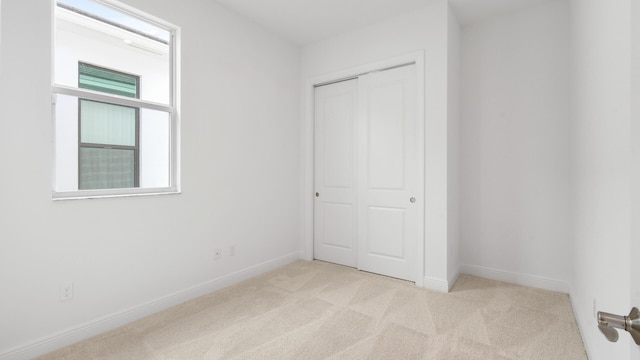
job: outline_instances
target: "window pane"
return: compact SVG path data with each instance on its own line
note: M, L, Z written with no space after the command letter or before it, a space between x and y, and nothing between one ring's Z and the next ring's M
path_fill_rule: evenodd
M115 9L92 0L58 0L57 3L60 7L84 14L97 20L109 23L119 27L126 28L162 42L168 42L170 38L170 32L146 21L123 13Z
M138 111L139 120L138 159L138 188L161 188L171 186L171 114L167 112L141 108ZM80 174L85 172L85 183L87 174L79 163L80 158L87 158L87 153L93 150L95 152L101 150L95 148L91 149L86 146L79 146L79 111L82 107L78 104L97 103L92 101L80 99L73 96L58 94L55 106L55 130L56 138L55 155L56 167L55 176L56 180L55 191L76 191L80 189L91 189L86 187L81 187L79 183ZM110 147L130 146L131 138L127 141L117 141L121 144L103 144ZM133 149L112 149L103 149L103 151L133 151ZM134 188L133 181L129 179L126 188ZM112 136L106 141L112 141L118 136ZM107 189L106 185L102 184L100 188ZM127 175L133 180L134 175ZM130 168L127 173L132 174ZM118 106L106 104L108 106ZM88 126L84 126L86 131ZM94 138L93 140L103 140ZM84 155L79 153L84 151ZM89 164L85 163L85 167Z
M119 95L128 97L137 98L138 96L137 90L138 86L138 77L86 64L80 63L79 66L79 87L87 89Z
M80 147L80 163L79 190L100 189L133 188L135 184L135 173L134 150L109 149Z
M137 91L140 99L170 105L171 87L171 56L170 47L171 39L170 32L150 22L141 20L97 1L83 0L65 0L57 2L56 10L55 35L54 82L58 85L84 88L126 96L130 96L135 93L128 85L122 85L123 78L113 79L100 74L87 74L78 76L78 63L91 64L98 67L126 74L132 74L140 79Z
M147 109L141 109L140 118L140 187L168 187L170 183L170 119L169 113Z
M80 100L81 134L81 143L87 143L128 146L136 146L136 117L137 109L123 106L109 104L82 99Z

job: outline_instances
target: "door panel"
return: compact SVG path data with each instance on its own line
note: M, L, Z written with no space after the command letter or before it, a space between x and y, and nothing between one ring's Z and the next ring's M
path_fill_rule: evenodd
M370 206L368 213L368 227L367 232L369 235L366 252L371 256L375 256L403 260L405 256L403 243L398 241L387 241L400 234L404 234L405 230L405 209L400 209Z
M356 213L356 173L355 130L357 114L357 79L315 88L315 168L314 181L317 194L314 205L314 258L357 268Z
M403 94L404 87L402 81L398 81L374 87L369 90L368 105L367 103L369 117L368 122L368 153L369 171L368 178L371 187L377 189L404 189L404 143L405 137L404 128L404 111Z
M324 174L322 184L327 187L352 189L353 181L353 163L352 159L353 147L353 117L355 116L353 102L353 97L349 88L337 94L328 94L324 97L321 109L319 109L322 114L321 130L325 143L322 148L323 154L323 166ZM324 88L321 92L326 92L331 93L334 91L327 91Z
M359 120L358 153L362 155L359 162L358 203L359 214L358 221L358 245L361 250L358 259L358 267L363 270L408 280L415 281L415 274L417 230L417 208L422 203L421 199L409 200L418 194L418 172L416 130L416 98L415 65L372 73L359 78Z
M326 201L322 203L322 215L323 221L322 225L323 235L323 244L326 246L331 246L346 249L351 249L353 245L354 223L353 225L354 211L352 204L331 203Z

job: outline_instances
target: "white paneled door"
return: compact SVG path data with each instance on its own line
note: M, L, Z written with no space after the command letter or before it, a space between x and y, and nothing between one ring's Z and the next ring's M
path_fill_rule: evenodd
M358 186L358 244L359 248L358 265L361 270L368 271L408 280L415 281L416 269L417 208L422 202L417 200L418 186L418 172L416 135L416 99L415 66L408 66L390 70L372 73L359 79L359 119L363 131L358 133L359 160L358 165L360 176Z
M417 117L415 64L360 76L356 79L318 87L315 94L315 179L316 197L314 219L314 258L354 267L367 271L412 281L416 281L416 245L418 230L418 206L424 206L418 195L421 182L418 172L420 158L417 141Z
M356 137L358 79L315 88L315 178L316 200L314 206L314 256L317 259L357 268L357 242L356 238L357 218L356 198L357 158L355 143Z

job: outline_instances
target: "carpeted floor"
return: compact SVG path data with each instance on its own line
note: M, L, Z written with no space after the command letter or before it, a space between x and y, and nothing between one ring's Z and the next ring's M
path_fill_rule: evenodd
M587 359L567 295L463 275L448 295L417 288L410 283L327 263L299 261L295 263L140 320L110 332L46 355L42 359L342 359Z

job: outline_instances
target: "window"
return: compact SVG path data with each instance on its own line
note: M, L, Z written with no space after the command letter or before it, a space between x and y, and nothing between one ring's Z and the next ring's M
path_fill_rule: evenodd
M55 35L53 80L54 128L54 175L53 198L57 199L168 193L179 193L178 145L179 141L177 70L175 48L178 29L174 26L116 2L87 0L57 0L55 10Z
M110 104L84 99L79 99L79 122L79 190L94 189L131 188L139 187L139 109L131 107ZM87 64L79 63L79 87L124 96L138 98L139 77L101 68Z

